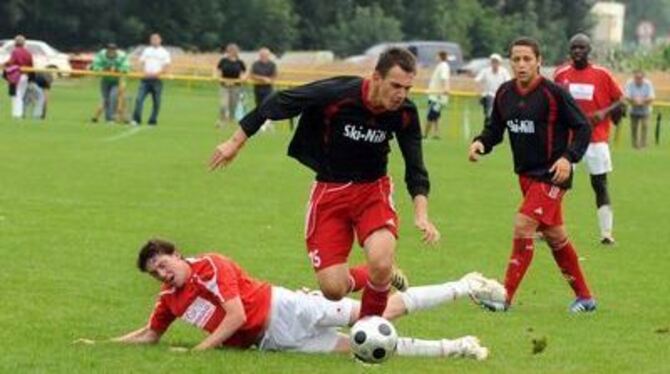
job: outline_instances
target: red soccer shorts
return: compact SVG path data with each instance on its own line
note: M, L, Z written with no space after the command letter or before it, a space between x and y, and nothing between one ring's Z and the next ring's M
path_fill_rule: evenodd
M392 196L393 187L390 178L385 176L369 183L337 183L315 182L311 193L306 216L305 229L305 238L309 257L315 270L320 270L336 264L346 263L353 244L355 234L361 247L370 234L379 229L387 227L397 239L398 218L393 205Z
M519 210L519 212L532 218L540 222L541 226L547 227L563 225L562 206L562 198L566 191L559 187L523 176L519 176L519 181L521 189L523 193L524 199Z

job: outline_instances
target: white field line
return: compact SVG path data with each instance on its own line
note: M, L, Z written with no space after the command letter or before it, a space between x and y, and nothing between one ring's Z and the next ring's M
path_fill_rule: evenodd
M106 142L111 142L116 141L132 136L136 134L144 129L144 127L134 127L130 129L128 129L128 130L116 135L102 139Z

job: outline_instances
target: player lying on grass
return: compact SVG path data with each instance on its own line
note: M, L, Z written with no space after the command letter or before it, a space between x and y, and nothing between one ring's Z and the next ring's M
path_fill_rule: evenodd
M163 283L157 302L146 326L112 340L123 343L157 343L174 320L179 318L204 330L210 334L192 350L203 350L222 347L248 348L255 346L262 350L309 352L349 352L349 338L337 329L353 324L359 318L360 302L349 298L333 301L328 300L319 293L293 291L251 278L236 262L218 254L210 253L188 258L183 258L173 243L153 238L141 248L138 258L138 268ZM389 320L469 296L476 301L486 300L505 301L505 291L502 285L477 273L470 273L457 281L428 286L412 287L405 292L393 293L383 314ZM438 356L475 358L481 360L487 357L488 349L480 345L476 336L467 336L456 339L426 340L399 337L397 353L404 356Z

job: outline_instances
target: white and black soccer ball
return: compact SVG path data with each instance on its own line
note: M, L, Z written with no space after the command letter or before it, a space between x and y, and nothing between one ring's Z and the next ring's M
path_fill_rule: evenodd
M395 353L398 341L398 337L394 326L387 320L381 317L375 316L370 316L357 321L352 327L350 331L350 344L353 355L358 359L367 363L379 363L383 362L389 358Z

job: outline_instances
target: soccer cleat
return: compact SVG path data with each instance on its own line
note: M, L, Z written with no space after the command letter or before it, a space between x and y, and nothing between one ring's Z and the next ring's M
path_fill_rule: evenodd
M596 310L597 306L595 299L591 298L586 299L582 298L577 298L570 306L569 310L573 313L593 312Z
M509 303L505 301L505 302L494 301L482 300L479 304L482 308L487 310L491 312L506 312L510 309L510 305Z
M473 272L467 274L460 279L467 284L469 289L468 294L475 303L484 307L490 310L496 309L507 309L506 302L507 292L503 285L495 280L484 277L481 273Z
M611 236L603 236L601 240L601 244L607 246L612 246L617 243L616 242L615 239Z
M443 350L447 353L446 355L450 357L459 357L472 358L480 361L484 360L488 357L489 349L481 345L479 339L474 336L466 336L453 340L442 339ZM445 347L451 348L449 350Z
M402 270L394 266L392 272L391 282L391 286L398 291L402 292L406 291L409 287L409 281L407 277Z

